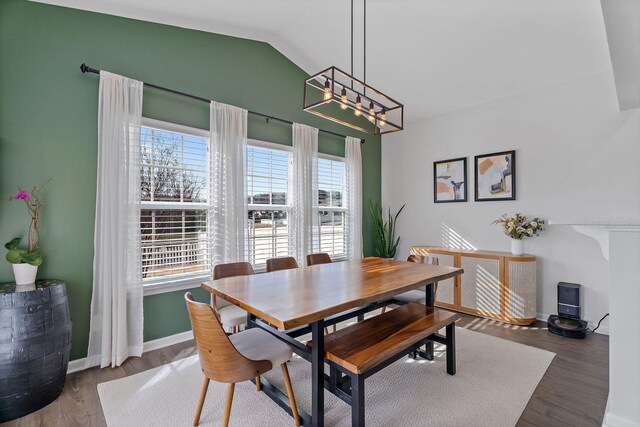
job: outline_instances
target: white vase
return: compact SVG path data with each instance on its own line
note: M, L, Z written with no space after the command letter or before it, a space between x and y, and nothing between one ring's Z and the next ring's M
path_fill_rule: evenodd
M35 283L36 276L38 268L37 266L33 266L29 264L23 263L18 264L13 264L13 268L16 285L25 285Z
M524 240L522 239L511 239L511 251L513 255L523 255L524 253Z

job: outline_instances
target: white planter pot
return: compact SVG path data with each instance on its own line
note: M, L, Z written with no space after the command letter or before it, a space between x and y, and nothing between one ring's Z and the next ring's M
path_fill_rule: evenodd
M37 266L33 266L25 263L19 264L13 264L13 268L16 285L25 285L35 283L36 276L38 268Z
M511 251L513 255L523 255L524 253L524 240L520 239L511 239Z

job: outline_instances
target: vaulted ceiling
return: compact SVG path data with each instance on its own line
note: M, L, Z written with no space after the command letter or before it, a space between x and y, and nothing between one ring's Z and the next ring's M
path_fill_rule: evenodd
M367 82L404 104L408 122L489 102L516 94L569 81L611 69L611 65L600 0L368 0L367 5ZM306 71L312 74L332 64L350 71L350 0L135 0L37 0L46 3L263 41L269 43ZM362 0L355 0L355 75L362 78Z

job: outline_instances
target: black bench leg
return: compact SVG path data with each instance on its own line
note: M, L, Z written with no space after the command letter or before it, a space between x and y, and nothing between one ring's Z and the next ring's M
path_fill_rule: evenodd
M456 369L455 330L455 323L452 323L446 326L446 355L447 373L450 375L456 375Z
M428 360L432 361L434 358L434 342L432 341L428 341L425 346L425 359Z
M364 377L360 375L355 374L351 376L351 397L352 419L352 427L365 427L365 400Z
M330 385L331 391L335 393L336 387L337 389L338 379L338 372L336 368L332 366L330 366Z

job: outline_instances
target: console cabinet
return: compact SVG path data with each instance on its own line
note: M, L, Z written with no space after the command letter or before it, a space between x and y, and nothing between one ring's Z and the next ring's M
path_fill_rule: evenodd
M536 319L537 309L536 258L530 255L516 256L511 253L426 246L415 246L410 249L412 254L438 256L440 265L462 268L464 273L454 278L439 282L436 297L436 306L518 325L532 324Z

